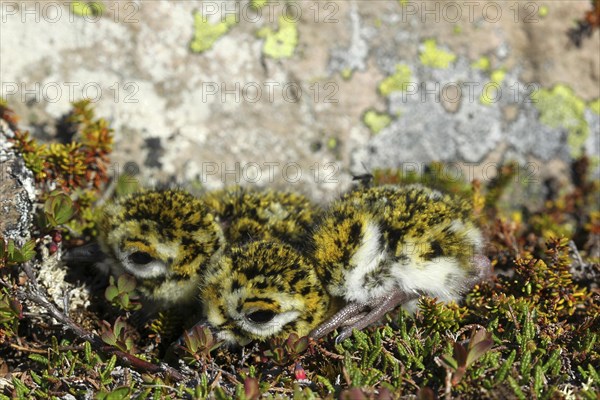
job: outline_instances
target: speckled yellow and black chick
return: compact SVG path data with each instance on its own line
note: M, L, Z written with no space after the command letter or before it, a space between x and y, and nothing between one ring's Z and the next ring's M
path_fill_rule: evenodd
M427 295L445 302L459 299L464 292L489 274L490 267L489 260L482 255L483 237L473 221L472 211L468 202L419 185L404 186L384 186L358 189L349 193L333 204L314 234L314 258L318 272L330 295L346 302L345 306L311 333L312 337L319 338L339 327L345 327L336 340L341 341L351 335L352 329L361 329L377 321L387 312L402 304L410 309L415 307L417 297Z
M221 226L228 244L237 246L254 241L265 240L275 240L289 244L298 249L305 249L317 216L321 215L321 208L299 193L279 191L268 189L249 189L239 186L234 186L203 195L202 199L217 221Z
M102 208L99 223L99 240L101 247L108 257L103 263L116 276L125 273L133 275L138 283L137 288L144 297L146 311L163 310L180 304L195 302L201 272L220 256L224 247L224 240L221 228L202 201L183 191L177 190L149 191L134 194L106 205Z
M301 336L305 336L325 318L329 305L329 297L312 267L299 252L289 245L279 242L257 241L232 249L208 270L200 286L200 296L203 301L203 314L206 318L206 323L216 334L217 338L229 345L245 345L252 341L262 341L275 337L287 338L292 331Z

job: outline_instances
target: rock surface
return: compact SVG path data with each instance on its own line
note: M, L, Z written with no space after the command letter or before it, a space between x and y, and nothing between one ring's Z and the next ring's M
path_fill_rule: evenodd
M29 237L29 230L32 219L35 196L35 191L33 174L26 168L23 159L12 149L12 145L7 139L15 134L4 120L0 119L0 212L3 216L0 220L0 237L6 240L13 239L17 245L22 245Z
M549 175L560 175L569 160L585 151L598 159L600 140L599 103L600 81L599 30L576 48L566 34L591 6L589 0L540 2L438 2L401 0L390 1L262 2L161 1L145 2L97 2L102 8L69 9L68 3L2 2L1 50L2 94L36 136L51 140L55 133L50 121L69 110L69 102L86 96L94 100L99 115L110 119L116 131L115 172L122 171L126 162L135 162L146 185L167 180L213 188L235 182L286 185L323 199L334 197L349 183L351 174L378 167L414 168L433 160L454 161L475 176L487 179L500 161L516 159L541 182Z

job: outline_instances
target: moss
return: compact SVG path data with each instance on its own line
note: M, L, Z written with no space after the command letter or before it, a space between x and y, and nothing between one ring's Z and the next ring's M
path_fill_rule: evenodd
M600 115L600 98L594 100L589 103L589 107L591 111L599 115Z
M232 27L238 23L237 16L235 15L227 14L224 21L213 23L209 22L207 17L197 10L194 14L194 36L190 44L190 48L192 52L200 53L210 49L216 41L228 32Z
M369 110L363 114L363 122L370 130L373 134L377 134L391 123L392 119L388 114L384 113L380 113L374 110Z
M490 59L488 57L482 56L476 61L471 64L471 68L478 69L483 71L487 71L490 69L491 65Z
M280 16L278 21L279 23L279 29L275 31L268 27L263 28L257 32L257 36L265 39L263 47L263 54L268 57L275 59L289 58L293 56L296 47L298 43L298 32L296 22L284 16Z
M409 83L411 83L412 74L411 70L409 66L404 64L398 64L396 67L396 72L392 75L384 79L379 85L379 92L384 96L389 96L392 92L401 91L401 92L406 90Z
M533 93L531 97L534 105L540 111L540 122L550 127L555 128L565 129L568 134L567 142L570 148L571 155L575 158L579 157L582 153L584 145L589 135L589 128L584 116L585 103L581 98L576 95L572 89L562 84L559 84L550 89L541 89Z
M105 9L105 7L102 3L93 1L88 2L84 1L73 1L70 5L71 12L76 15L84 17L89 17L102 15Z
M455 61L456 55L450 52L441 49L437 47L436 41L433 39L428 39L423 43L421 53L419 57L422 64L426 66L434 68L445 69L449 67L451 63Z

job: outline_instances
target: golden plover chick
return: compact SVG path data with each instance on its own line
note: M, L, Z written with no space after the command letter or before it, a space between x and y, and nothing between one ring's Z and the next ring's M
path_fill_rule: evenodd
M286 338L290 333L294 332L301 336L306 335L325 319L329 304L329 297L312 267L299 252L289 245L280 242L256 241L232 249L208 269L200 286L200 295L203 305L203 314L207 320L205 324L215 331L217 338L231 345L245 345L253 340L261 341L274 337Z
M483 254L483 237L473 221L471 207L467 202L419 185L404 186L384 186L358 189L349 193L333 204L314 234L314 262L321 279L330 295L344 300L347 305L311 333L312 338L320 338L338 327L345 326L336 340L341 341L351 335L352 329L361 329L379 320L387 312L403 303L409 310L415 308L417 298L422 295L435 297L444 302L460 299L462 294L489 274L490 262Z
M162 310L180 304L194 301L197 294L197 289L203 269L221 255L224 244L224 238L220 227L202 202L186 192L178 190L140 192L103 206L99 223L99 244L108 258L103 262L115 276L125 273L133 275L137 280L139 289L150 309Z
M225 189L209 193L202 197L203 202L214 215L223 230L228 244L237 246L254 241L263 240L277 240L291 245L298 249L306 248L306 244L310 238L310 233L317 217L321 214L321 209L301 194L268 189L260 190L247 189L240 186L234 186Z

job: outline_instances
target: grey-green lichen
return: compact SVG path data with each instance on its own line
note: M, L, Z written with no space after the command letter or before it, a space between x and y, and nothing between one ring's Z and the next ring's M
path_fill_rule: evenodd
M540 113L540 122L550 127L564 129L568 132L567 141L570 149L571 155L575 158L580 156L584 145L589 135L589 126L584 116L584 112L586 107L585 101L576 95L572 89L562 84L559 84L550 89L541 89L533 93L531 96L534 105Z

